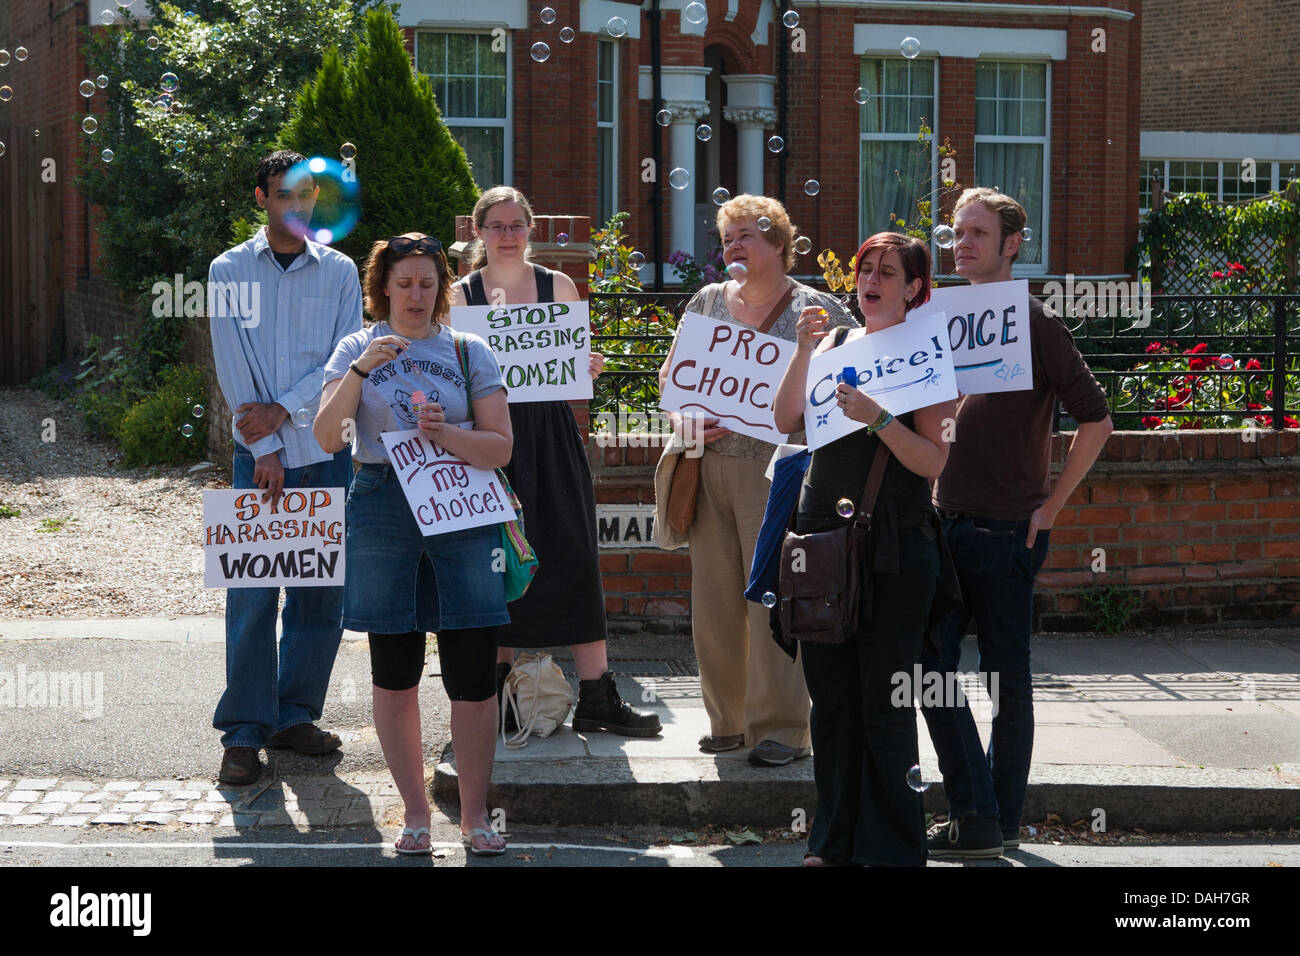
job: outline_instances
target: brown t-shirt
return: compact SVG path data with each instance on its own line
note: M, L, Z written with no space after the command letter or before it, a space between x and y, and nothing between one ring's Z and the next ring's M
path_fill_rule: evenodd
M946 467L935 485L934 502L938 509L1004 520L1025 520L1049 497L1049 474L1053 414L1058 398L1068 414L1080 423L1101 422L1109 414L1105 394L1076 347L1069 331L1056 313L1046 312L1040 299L1029 297L1029 306L1034 389L966 396L958 409L955 433Z

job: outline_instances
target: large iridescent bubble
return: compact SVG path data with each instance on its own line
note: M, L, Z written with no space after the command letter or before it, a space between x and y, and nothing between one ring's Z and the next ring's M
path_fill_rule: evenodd
M354 172L338 161L327 157L313 156L290 168L285 174L284 186L294 193L303 185L313 185L319 189L309 223L289 214L285 224L294 232L323 244L330 244L344 237L354 229L360 217L360 188Z

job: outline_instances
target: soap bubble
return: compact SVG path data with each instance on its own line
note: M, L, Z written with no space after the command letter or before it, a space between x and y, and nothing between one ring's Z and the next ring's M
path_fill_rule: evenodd
M97 76L95 81L97 86L102 89L107 87L109 83L109 78L103 74Z
M251 7L244 16L249 23L256 23L260 17L260 10L256 7Z
M570 237L567 233L561 232L556 237L556 244L562 248L567 246L570 241Z
M938 225L933 231L933 238L937 247L944 249L950 249L956 244L956 236L955 231L950 225Z
M628 26L626 21L623 17L615 16L610 19L606 25L606 29L609 34L616 38L620 38L626 35L628 31Z
M693 24L699 24L704 22L707 18L707 10L703 3L697 2L692 2L687 4L683 11L683 17L689 22Z
M186 140L182 138L177 138L173 143L173 147L177 153L183 153L187 146Z
M660 110L656 114L656 121L659 126L666 127L670 125L672 121L672 114L670 110L665 108Z
M295 426L299 428L304 428L308 427L312 424L314 417L311 411L304 407L300 407L293 412L292 419Z
M1033 232L1032 228L1026 227L1021 231L1024 243L1028 243L1033 241Z
M575 33L572 27L566 26L559 31L559 37L561 41L567 44L572 42L575 37Z
M19 46L15 48L14 57L21 62L26 60L28 56L28 50L23 46Z
M106 26L111 25L115 22L116 14L111 9L104 9L100 15L100 20L102 24Z
M767 147L768 151L775 154L780 152L784 149L785 143L783 138L778 135L774 135L767 140Z
M683 190L689 186L691 179L689 172L685 169L681 167L676 167L670 171L668 179L671 187L678 190Z
M812 242L807 236L799 236L795 241L793 245L794 251L800 255L805 255L812 251Z
M726 203L731 197L730 192L724 187L717 187L712 193L712 200L714 204L720 206Z
M850 518L855 514L856 506L850 498L844 497L837 500L836 511L841 517Z
M250 119L257 119L261 112L259 107L255 105L248 107L247 114Z
M743 286L746 282L748 277L748 270L746 265L742 262L734 262L727 266L726 271L729 277L739 285Z
M13 91L11 87L5 85L0 87L0 102L9 102L13 96Z
M182 424L179 429L180 433L186 438L192 437L195 431L194 427L190 423Z
M698 141L705 142L711 139L713 132L712 127L708 124L700 124L696 129L695 134Z
M360 214L360 186L356 177L350 174L345 177L345 168L338 160L314 155L290 168L284 176L284 188L294 192L308 178L319 190L309 224L290 214L286 217L286 224L295 235L304 236L322 244L330 244L349 234L356 225Z
M919 765L914 765L908 770L906 778L908 786L918 793L923 792L929 788L930 783L923 780L921 770Z
M157 50L160 44L159 39L155 36L150 35L146 40L146 45L149 50Z
M632 268L639 269L645 265L646 257L639 251L634 251L628 255L628 265Z
M553 23L556 18L556 11L552 8L548 6L543 8L540 12L540 16L541 22L548 25Z
M530 53L533 60L540 63L545 61L550 57L550 46L544 42L539 41L532 45Z
M770 230L772 223L771 219L765 215L759 217L757 220L758 229L762 232Z
M764 607L771 608L775 607L777 603L777 596L771 591L767 591L762 594L761 601Z
M857 87L854 92L854 98L857 103L861 105L866 103L869 99L869 94L863 87Z
M92 116L88 116L83 119L81 126L84 133L89 134L94 134L98 128L98 121Z
M164 93L157 98L153 104L157 109L164 110L168 109L171 105L173 101L173 97L169 94Z
M111 163L114 158L114 151L110 148L106 148L102 150L101 155L102 160L106 163Z
M341 145L339 150L341 158L345 160L350 160L355 158L357 153L357 148L352 142L346 142Z
M0 49L0 66L7 66L10 61L10 55L7 49Z
M40 132L39 128L35 128L34 130L33 128L33 136L35 137L39 137L40 133Z
M792 29L798 26L800 21L800 15L794 10L789 10L782 16L782 22L786 28Z
M170 72L166 72L160 77L159 86L164 92L173 93L179 88L179 80L176 74Z
M1220 369L1227 370L1231 369L1235 367L1235 358L1230 354L1225 353L1219 356L1217 362Z
M4 143L0 140L0 156L4 155L6 148Z
M80 82L79 87L79 91L83 97L92 97L96 91L96 87L94 81L87 79Z
M905 38L900 44L900 51L905 58L909 59L913 59L918 56L921 50L921 43L917 38L909 36Z
M804 191L809 196L817 196L820 190L820 184L818 180L814 179L808 179L804 185Z
M191 410L191 414L196 418L202 418L205 412L204 406L200 404L194 404Z

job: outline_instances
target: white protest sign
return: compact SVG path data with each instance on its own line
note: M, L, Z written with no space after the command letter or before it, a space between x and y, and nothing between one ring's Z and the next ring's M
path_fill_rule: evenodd
M430 441L417 429L383 433L380 436L412 511L423 534L429 536L513 520L516 515L494 471L475 467Z
M203 491L205 587L340 587L345 583L344 524L345 488L298 488L285 490L278 502L262 501L262 489L216 489Z
M1033 389L1028 282L1023 280L950 287L933 290L929 301L917 311L917 319L939 312L947 316L948 341L952 350L958 390L964 395Z
M451 311L451 324L456 330L476 334L488 343L500 364L511 404L554 400L589 399L593 397L593 381L589 373L590 339L589 307L586 302L454 307Z
M945 316L940 314L908 319L901 324L854 339L813 357L809 363L804 417L809 449L815 449L862 428L868 424L847 419L835 399L836 386L845 366L855 368L858 379L858 388L896 416L910 411L957 398L957 392L951 352L945 341Z
M786 435L776 428L773 407L776 391L796 344L735 323L716 320L697 313L686 312L679 328L671 366L660 397L660 407L665 410L719 419L719 425L741 434L778 444L785 441Z

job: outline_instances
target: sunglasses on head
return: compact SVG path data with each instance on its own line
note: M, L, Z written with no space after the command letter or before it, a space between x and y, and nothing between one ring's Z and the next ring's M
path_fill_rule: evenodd
M404 236L397 236L389 239L386 254L399 257L407 255L413 251L422 254L434 255L442 250L441 242L436 238L426 236L418 239L414 239Z

